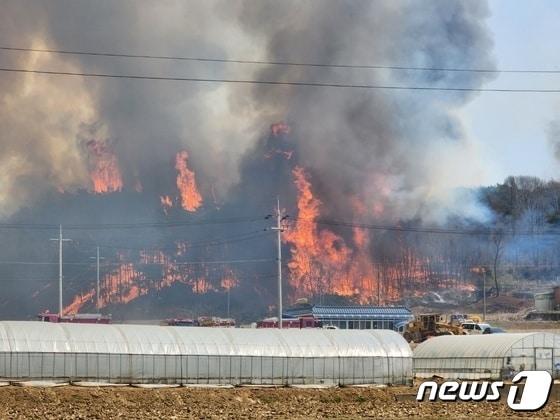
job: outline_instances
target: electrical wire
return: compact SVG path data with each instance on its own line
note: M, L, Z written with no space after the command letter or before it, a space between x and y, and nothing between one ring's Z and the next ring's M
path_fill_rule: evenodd
M468 229L433 228L413 227L362 223L331 219L314 219L297 218L289 220L293 223L311 223L322 225L377 230L422 233L471 235L486 236L490 235L551 236L560 236L560 231L545 231L499 230L490 228ZM63 225L63 230L100 230L123 229L169 228L200 226L218 224L228 224L264 221L265 217L252 217L248 218L213 219L190 222L133 223L123 224L75 224ZM59 229L59 225L51 224L13 223L0 223L0 229L23 229L48 230ZM211 240L198 243L199 246L211 245L216 241ZM127 248L133 250L147 250L144 248ZM122 248L116 246L106 245L107 248ZM253 232L261 232L265 235L266 230ZM215 242L220 244L220 240Z
M219 260L199 261L177 262L170 263L175 266L206 264L235 264L256 262L254 263L277 261L274 259L239 259L235 260ZM24 261L0 261L0 264L5 265L54 265L58 266L59 262L46 262ZM92 266L96 263L93 262L89 263L67 262L63 262L63 265ZM131 263L135 266L158 265L167 265L163 262L155 262L151 263ZM123 263L105 263L100 265L100 267L119 266Z
M213 225L243 223L250 223L264 220L264 217L238 217L240 218L216 219L212 219L192 221L160 222L117 223L107 224L63 224L63 230L101 230L124 229L178 228L196 226ZM0 229L16 229L39 230L58 230L61 225L55 224L14 223L0 223Z
M322 225L335 226L353 228L359 228L371 230L376 230L419 233L440 234L472 235L477 236L483 236L502 235L513 236L517 235L522 236L545 236L549 235L556 236L560 235L560 231L535 232L527 231L501 230L491 229L474 229L470 230L466 229L426 228L416 227L407 227L395 225L382 225L359 223L344 221L323 219L309 222ZM301 221L306 222L306 219L295 219Z
M523 89L501 88L488 88L429 86L374 85L370 84L353 84L318 82L309 82L237 79L183 77L117 74L105 73L83 72L53 71L32 69L10 68L1 67L0 72L24 73L33 74L67 76L138 80L169 81L201 83L218 83L284 86L309 87L344 88L374 90L420 91L475 92L514 93L560 93L560 89Z
M253 232L221 239L217 238L212 240L196 242L185 242L185 247L187 252L191 249L224 245L241 242L270 235L269 231L258 230ZM172 247L150 248L132 247L113 245L99 244L100 248L122 250L150 252L151 251L155 252L164 251L177 251L178 246Z
M462 72L485 73L519 73L542 74L560 74L560 70L552 69L501 69L479 68L434 67L429 67L370 64L315 63L288 61L258 60L232 59L188 56L166 55L118 53L91 51L86 51L55 49L47 49L31 48L0 46L0 50L18 52L32 52L68 55L95 56L158 60L202 62L262 65L271 65L301 67L331 68L354 69L393 70L431 72Z

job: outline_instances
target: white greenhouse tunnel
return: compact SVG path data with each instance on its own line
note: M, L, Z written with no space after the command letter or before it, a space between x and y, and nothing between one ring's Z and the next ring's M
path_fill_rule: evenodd
M511 333L480 335L454 336L442 336L431 338L416 347L413 354L413 372L416 378L429 378L436 376L448 379L504 379L510 377L512 373L524 370L546 370L555 378L560 377L560 336L555 334L542 332L532 332L530 333Z
M2 321L0 325L0 381L17 381L109 382L119 384L162 384L287 385L310 384L354 385L365 384L410 384L412 376L412 350L399 334L389 330L258 329L151 326L145 325L107 325L11 321Z

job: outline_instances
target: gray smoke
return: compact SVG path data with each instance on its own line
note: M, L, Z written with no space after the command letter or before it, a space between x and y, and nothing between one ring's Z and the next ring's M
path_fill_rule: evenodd
M401 218L419 216L440 220L447 212L464 206L465 200L450 208L454 187L468 180L473 181L473 174L467 167L477 167L476 154L465 134L457 111L474 96L470 93L428 93L372 90L297 88L289 89L258 86L251 90L253 100L242 99L235 108L259 104L263 116L272 115L285 118L293 125L302 161L311 167L324 187L328 208L348 208L349 198L354 195L363 198L370 209L380 202L386 207L384 213ZM429 2L357 1L322 1L320 7L313 3L266 1L243 5L240 15L245 28L257 38L266 40L267 55L278 61L323 63L386 64L425 67L494 68L490 53L492 45L485 22L488 12L485 1L433 1ZM259 78L270 80L317 80L343 82L350 79L359 84L479 87L489 79L488 75L471 73L379 71L280 67L275 66L259 71ZM476 209L469 215L478 215ZM459 171L466 171L465 178Z
M560 120L557 120L550 123L548 129L548 139L556 158L560 161Z
M452 203L455 186L477 183L477 155L461 123L460 108L474 96L470 93L452 93L178 83L31 75L0 74L0 169L0 215L8 215L53 189L72 191L89 187L87 151L83 147L83 127L95 127L101 140L110 142L118 158L126 187L154 183L160 172L172 169L175 152L186 148L205 196L211 188L223 200L239 178L239 162L273 122L284 120L290 124L300 163L313 174L314 183L330 213L343 214L351 197L360 197L369 208L381 208L385 217L441 219L458 208ZM294 0L214 1L166 1L8 0L3 2L0 17L0 38L3 45L82 50L325 63L403 65L408 66L493 68L492 44L485 20L488 15L486 1L397 1L327 0L303 2ZM481 87L491 76L471 73L381 71L303 67L228 65L26 53L0 52L1 66L58 70L157 75L376 84Z

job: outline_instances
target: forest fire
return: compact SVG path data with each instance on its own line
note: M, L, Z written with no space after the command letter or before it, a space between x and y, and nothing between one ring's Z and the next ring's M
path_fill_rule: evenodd
M266 162L274 160L281 166L265 164L274 170L274 178L290 174L293 181L283 193L296 199L297 214L293 225L284 232L282 241L289 250L288 275L290 299L330 295L343 296L356 303L388 304L407 296L413 296L426 286L441 287L456 287L455 276L443 273L440 268L434 268L437 260L418 256L399 234L393 237L393 248L381 256L377 251L379 243L370 230L360 227L343 230L323 226L321 217L332 211L331 207L319 197L311 182L313 172L299 165L295 149L289 138L292 129L285 123L271 124L269 140L258 155ZM251 282L253 293L265 293L266 288L258 284L259 275L250 272L241 280L228 265L216 278L216 270L204 265L194 266L184 262L196 254L182 237L172 236L175 247L174 251L145 250L134 253L117 252L117 266L103 273L100 285L99 309L115 305L123 305L150 294L180 284L187 286L190 294L199 295L211 292L226 292ZM169 217L172 208L176 206L192 214L204 204L194 172L189 166L189 153L182 149L175 154L176 193L137 190L139 194L155 193L163 210L164 217ZM117 159L108 144L91 140L87 144L90 155L93 192L100 194L122 190L122 182ZM378 175L375 181L382 198L373 202L355 194L349 197L347 207L350 220L360 221L384 217L383 197L387 194L385 179ZM85 292L76 295L64 310L64 314L75 314L97 302L96 288L87 288ZM210 256L203 254L205 259L216 259L214 253Z
M121 191L123 187L122 178L117 158L110 146L103 142L91 139L86 144L89 153L88 157L90 170L90 176L92 184L92 189L94 193L103 194L113 192Z
M195 273L190 266L178 263L170 256L161 251L140 251L138 263L124 262L120 263L117 268L104 275L100 285L99 309L115 304L126 304L153 291L156 291L171 287L175 283L187 284L194 294L204 294L211 291L228 290L238 286L239 282L232 270L227 270L219 281L217 287L206 278L210 274L204 266L201 274ZM88 292L76 295L71 303L62 310L64 315L76 314L86 305L93 304L96 299L96 291L92 289ZM156 279L150 279L145 270L153 266L157 267L160 274ZM180 243L177 254L179 257L184 250L185 245ZM119 259L126 259L122 254Z
M177 188L178 188L181 200L181 204L184 210L191 212L196 211L202 204L202 197L197 186L194 172L188 168L187 163L189 157L187 151L180 151L176 156L176 162L175 167L178 171L177 180Z
M297 205L298 209L298 216L295 226L284 233L284 241L291 245L291 258L288 264L290 271L290 283L298 297L310 295L335 294L352 297L363 303L370 302L377 300L379 285L369 251L369 235L364 229L354 229L353 248L340 236L328 229L319 229L317 221L320 214L321 201L314 197L309 179L303 168L297 166L292 172L298 193ZM389 299L395 296L384 294L385 299Z

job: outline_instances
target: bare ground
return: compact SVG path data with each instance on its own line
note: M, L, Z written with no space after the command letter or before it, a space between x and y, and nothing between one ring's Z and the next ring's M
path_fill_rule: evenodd
M411 417L440 418L466 418L528 416L560 418L560 402L551 400L544 409L536 413L522 414L511 411L504 400L491 403L446 403L416 402L413 396L416 390L406 387L374 389L352 388L328 389L258 389L246 388L224 389L200 389L178 388L170 389L94 388L65 387L48 389L9 387L0 388L0 418L37 419L97 419L130 418L138 419L187 418L235 419L274 418L296 419L301 418L337 418L344 419L367 418L400 418Z

